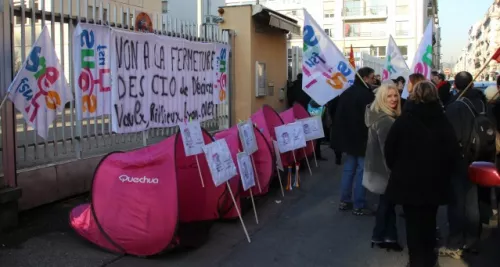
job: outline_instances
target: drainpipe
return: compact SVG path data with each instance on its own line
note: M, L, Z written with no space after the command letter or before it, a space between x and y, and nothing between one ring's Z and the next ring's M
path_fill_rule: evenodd
M202 25L202 0L197 0L197 21L198 31L198 35L199 39L201 37Z

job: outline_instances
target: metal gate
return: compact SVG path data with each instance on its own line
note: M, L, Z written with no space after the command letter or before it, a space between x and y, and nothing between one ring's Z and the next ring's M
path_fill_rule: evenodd
M0 9L0 31L2 39L0 43L1 58L0 73L1 95L3 97L15 73L21 66L44 25L48 26L57 53L65 72L66 77L74 92L73 80L72 41L73 32L79 21L106 25L128 30L134 30L133 21L139 12L147 12L151 17L155 33L203 42L230 42L229 32L222 31L216 26L204 29L209 32L200 33L197 23L177 20L166 15L153 11L124 6L120 3L101 0L2 0ZM59 115L50 128L48 141L41 139L31 127L26 124L21 114L16 111L8 100L1 111L1 132L2 140L1 153L2 161L1 170L6 178L4 182L0 181L0 185L15 186L15 176L16 170L41 167L66 161L100 155L113 151L131 149L157 142L176 132L176 127L152 129L142 133L126 134L116 134L111 131L111 117L107 115L79 121L76 117L74 101L66 106L64 113ZM214 119L201 124L210 131L228 128L230 104L217 105ZM208 36L207 40L197 36ZM229 73L231 82L233 73Z

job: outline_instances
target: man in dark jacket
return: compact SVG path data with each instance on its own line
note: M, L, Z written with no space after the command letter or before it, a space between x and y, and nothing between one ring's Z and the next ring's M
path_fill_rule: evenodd
M481 228L479 209L477 186L471 182L468 176L468 167L472 161L467 150L470 144L470 136L473 128L474 118L472 111L467 104L478 112L483 111L486 106L486 99L484 94L480 91L476 89L469 89L463 94L461 99L457 99L461 94L473 80L472 74L464 71L459 73L455 77L455 86L458 91L456 95L451 97L446 109L446 114L450 122L453 126L457 140L462 150L462 155L458 160L451 184L452 190L451 197L451 201L448 207L449 236L447 242L446 247L440 249L440 255L460 259L464 250L467 250L479 240Z
M451 91L451 84L447 81L446 80L445 75L442 73L438 73L434 78L440 99L443 104L444 105L448 104L452 95L450 91Z
M307 111L307 107L311 99L309 95L303 90L302 89L302 81L303 77L302 73L299 73L296 80L292 84L291 88L288 88L287 96L288 104L289 107L292 107L295 102L301 104Z
M335 128L335 115L337 108L340 96L338 96L328 102L327 105L327 110L332 121L331 126L329 131L330 135L330 148L334 151L336 159L336 165L341 165L342 159L342 153L338 148L337 143L335 139L334 126Z
M368 67L362 67L358 72L353 85L341 94L335 114L334 125L333 129L334 133L334 141L338 149L347 154L344 166L341 185L341 200L339 210L349 210L353 208L353 214L358 215L372 215L371 211L366 208L365 189L362 184L365 154L368 136L368 129L365 123L364 119L366 107L374 100L374 95L369 87L375 83L374 70ZM354 202L352 197L353 187L354 182Z

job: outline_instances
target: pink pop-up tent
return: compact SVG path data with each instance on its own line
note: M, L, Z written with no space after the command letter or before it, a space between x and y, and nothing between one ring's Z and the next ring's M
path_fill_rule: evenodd
M276 140L275 127L281 126L285 124L279 114L271 107L267 105L263 105L262 108L252 115L251 114L251 119L258 129L263 135L266 139L269 145L272 149L273 155L275 155L272 140ZM284 166L287 166L293 164L293 159L290 153L281 153L281 159Z
M91 192L92 196L92 203L79 206L73 209L70 214L70 224L77 233L91 242L105 249L126 254L142 256L155 255L169 248L179 246L198 246L206 240L213 221L225 215L221 213L223 206L229 197L226 186L215 187L204 155L197 155L206 188L202 188L195 157L185 157L181 134L176 134L159 143L132 151L111 153L102 159L95 171ZM203 129L205 144L213 141L212 137Z
M252 154L257 172L257 175L262 192L259 189L256 181L256 186L251 189L254 196L264 195L268 193L271 180L274 174L274 165L275 159L272 150L263 134L254 126L254 131L257 143L258 150ZM236 164L236 155L238 150L243 152L243 149L239 135L237 125L236 125L228 129L220 132L219 132L214 136L216 140L221 139L225 139L229 147L236 152L236 154L233 154L233 158ZM243 192L240 194L244 197L249 196L249 192Z
M280 113L280 117L281 117L285 124L292 123L298 120L310 117L310 116L306 109L301 105L297 103L294 103L292 107L287 110ZM308 157L313 155L313 147L315 143L315 141L308 141L305 149L306 151L306 155L304 154L304 150L302 149L295 151L296 158L298 161L303 159L307 156Z

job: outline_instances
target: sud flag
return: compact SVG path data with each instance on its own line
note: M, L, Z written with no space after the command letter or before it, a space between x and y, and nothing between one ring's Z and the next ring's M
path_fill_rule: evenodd
M304 11L303 44L304 42L302 68L303 74L302 89L316 102L320 105L324 105L329 101L344 92L346 88L353 84L356 73L343 54L336 46L330 38L305 9Z
M405 60L391 34L390 36L388 44L386 51L386 59L385 66L383 72L383 80L394 79L400 76L402 76L407 79L410 74L410 72Z
M417 51L412 62L412 66L409 70L414 73L419 73L425 76L426 79L430 79L432 70L433 50L432 44L433 26L433 22L434 21L430 20L427 26L419 44ZM407 98L408 94L407 86L405 86L402 95L403 98Z
M16 109L22 113L28 125L34 128L38 135L46 140L48 136L49 125L54 121L58 112L62 112L66 103L73 100L73 94L65 78L63 69L60 64L56 54L55 49L49 35L47 26L45 26L40 35L34 44L30 53L7 90L8 98L13 102Z

